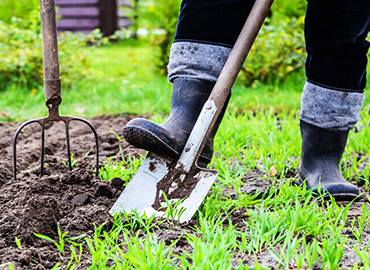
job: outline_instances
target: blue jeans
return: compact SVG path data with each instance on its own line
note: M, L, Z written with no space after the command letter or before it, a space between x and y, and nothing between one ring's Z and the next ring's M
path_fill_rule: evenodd
M254 3L254 0L182 0L181 9L175 37L175 41L192 41L224 46L228 47L232 47L236 40L249 14Z
M313 83L331 89L358 92L362 92L366 84L366 76L367 52L370 44L365 39L370 29L370 0L308 0L305 27L306 48L307 52L306 71L307 79ZM191 41L232 47L253 5L254 0L183 0L176 34L175 41Z

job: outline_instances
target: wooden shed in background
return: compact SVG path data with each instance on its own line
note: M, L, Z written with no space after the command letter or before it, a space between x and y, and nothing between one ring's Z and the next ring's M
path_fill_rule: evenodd
M119 6L130 6L129 0L55 0L56 5L58 6L57 15L61 16L57 23L58 32L68 31L75 32L81 32L87 34L97 28L100 29L104 36L112 35L116 30L130 26L130 20L125 15L123 11L119 9Z

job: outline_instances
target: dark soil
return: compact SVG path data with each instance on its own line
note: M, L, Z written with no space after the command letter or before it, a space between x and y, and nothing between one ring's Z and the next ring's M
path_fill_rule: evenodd
M68 231L68 237L84 234L91 236L94 231L94 223L97 227L101 225L108 231L112 225L112 219L108 211L123 190L123 180L116 178L109 182L102 181L94 176L95 153L94 146L94 137L91 131L85 124L78 122L72 122L70 129L71 150L76 164L70 172L63 163L67 157L64 123L53 123L47 126L45 142L45 175L39 179L40 153L40 128L37 123L27 127L18 138L17 149L17 181L13 180L12 157L12 141L15 130L20 123L0 123L0 157L0 269L7 269L2 264L11 263L15 269L50 269L59 261L65 266L71 257L67 250L65 256L50 242L36 237L34 233L45 235L58 240L58 225L62 233ZM99 166L103 165L107 158L115 156L119 159L121 155L120 146L124 155L138 156L146 152L132 147L125 142L118 140L116 134L120 134L122 127L131 119L130 115L116 118L102 117L90 120L98 132L100 161ZM156 230L157 237L170 245L174 240L178 240L173 250L175 254L180 254L185 251L191 252L192 248L183 236L186 233L195 233L191 228L197 225L197 220L192 220L190 224L178 226L164 222ZM241 192L253 194L260 198L271 188L271 182L263 179L263 173L257 170L250 173L244 177ZM241 209L237 209L230 214L237 229L244 230L245 213ZM277 263L268 251L258 254L256 259L265 266L276 267ZM354 251L348 245L342 266L352 266L356 257ZM238 255L234 258L236 266L242 258L245 264L254 265L255 256ZM358 202L351 208L350 215L358 216L363 202ZM91 262L87 251L83 254L81 269L87 268ZM237 195L234 189L224 188L224 196L236 199ZM370 237L370 233L364 231L364 243ZM17 246L16 239L20 240L22 250ZM365 196L362 201L366 200Z
M89 127L83 123L75 121L70 124L70 141L73 158L77 163L70 172L63 163L67 161L67 154L64 124L55 122L48 125L45 132L45 157L44 176L39 178L41 129L38 123L27 126L17 139L17 180L13 181L12 142L15 130L20 123L0 123L1 149L0 174L0 265L11 262L17 269L50 269L59 261L68 263L68 255L64 258L59 250L50 242L36 237L34 233L45 235L58 240L58 223L62 232L68 231L68 237L84 234L92 235L94 230L94 223L98 226L104 224L106 230L110 228L112 219L108 211L120 194L123 188L121 179L110 182L101 181L94 176L95 154L95 143L93 134ZM99 141L100 167L108 157L121 156L120 145L124 155L137 156L146 152L135 149L125 142L119 141L116 135L110 131L120 134L122 127L132 118L125 117L92 119L91 122L97 130ZM22 251L16 246L16 237L21 241Z

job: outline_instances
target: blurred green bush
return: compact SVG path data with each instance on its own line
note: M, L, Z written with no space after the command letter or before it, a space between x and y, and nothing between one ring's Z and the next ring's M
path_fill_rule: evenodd
M247 58L240 73L239 78L242 82L248 86L257 81L264 83L268 82L281 81L289 77L290 74L300 71L304 66L305 63L306 53L304 42L303 28L304 16L297 18L288 18L266 24L263 26L251 50L250 54ZM272 21L269 18L267 22Z
M290 74L299 71L303 68L305 60L305 54L303 28L306 4L306 0L283 0L274 2L270 15L258 36L257 40L253 46L250 56L244 65L239 77L246 85L250 85L255 81L265 82L279 80L284 80ZM165 30L163 35L149 35L152 41L158 48L158 54L155 61L162 73L166 73L166 67L168 63L169 50L174 38L181 0L135 0L135 8L127 11L129 15L135 22L134 29L143 28L147 29L150 33L157 28Z
M261 31L243 68L239 77L247 86L256 81L264 82L284 80L290 74L300 70L304 67L305 55L303 31L304 16L306 1L302 0L283 0L274 2L271 14ZM37 0L6 1L0 0L2 7L2 14L0 25L0 87L4 88L7 84L16 84L33 88L42 84L42 54L39 12ZM150 41L158 48L155 62L162 74L166 72L170 47L173 41L180 8L181 0L133 0L133 8L125 10L134 22L134 29L143 28L148 29ZM63 78L63 86L68 88L73 82L83 77L96 76L82 48L89 40L99 44L109 42L105 39L101 39L99 32L95 32L90 36L76 35L68 33L60 35L59 44L61 77Z
M3 89L10 85L15 84L19 87L26 87L30 89L36 88L42 84L43 70L41 31L40 16L38 6L36 8L23 15L22 18L11 17L9 22L0 21L0 89ZM82 49L88 42L99 45L109 43L108 39L102 37L98 29L88 36L69 33L62 33L59 38L59 50L60 72L63 84L63 88L70 88L73 82L82 78L90 77L99 75L91 67L85 52Z
M298 18L305 15L306 8L307 4L307 0L279 0L274 2L271 9L275 17L296 18Z
M124 9L134 23L133 28L136 31L139 27L148 30L151 41L158 49L155 59L155 63L161 73L164 74L167 72L167 68L169 53L172 42L173 42L180 9L181 0L134 0L133 5L135 9Z
M282 81L289 77L290 74L301 71L304 67L306 56L303 27L304 23L306 4L306 0L282 0L273 2L270 16L266 20L264 25L260 31L248 57L242 68L239 78L244 84L248 86L257 81L264 83L271 82Z
M0 0L1 13L0 20L3 22L8 24L12 22L12 17L18 18L22 18L26 15L33 11L38 9L39 5L39 1L37 0L19 0L15 1L9 0Z

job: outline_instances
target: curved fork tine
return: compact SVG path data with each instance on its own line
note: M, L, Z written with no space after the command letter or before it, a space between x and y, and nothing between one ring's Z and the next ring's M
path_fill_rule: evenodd
M88 125L94 134L95 139L95 143L96 161L96 173L95 177L98 177L99 173L99 157L98 138L97 133L93 125L88 121L82 118L77 117L73 117L67 122L70 122L74 120L76 121L80 121Z
M41 178L44 174L44 158L45 142L45 123L40 125L43 127L42 128L41 143L41 163L40 172L40 176Z
M41 119L36 119L30 120L24 123L17 129L13 138L13 177L15 181L16 179L17 172L16 163L16 158L17 160L16 151L16 142L19 134L23 128L30 124L38 122L41 126L40 120L43 118L39 118Z
M71 161L72 163L71 156L70 146L69 135L69 125L70 121L66 121L65 124L66 140L67 149L68 161L68 167L70 171L72 170L72 166Z

